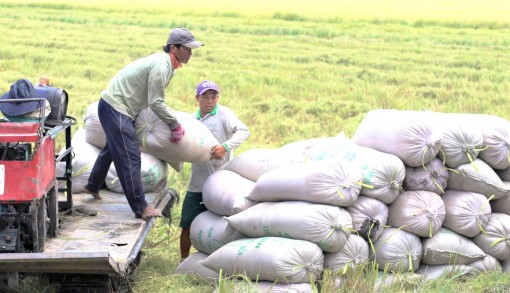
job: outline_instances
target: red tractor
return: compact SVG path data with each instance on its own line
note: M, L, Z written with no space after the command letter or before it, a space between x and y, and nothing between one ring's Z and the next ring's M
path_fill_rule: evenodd
M42 109L41 118L33 122L12 122L5 120L0 123L0 252L43 252L45 247L46 235L56 237L58 230L58 217L59 205L57 193L58 186L57 179L65 180L68 198L67 202L62 203L63 208L72 208L72 196L70 192L71 182L70 178L71 170L71 155L72 147L70 146L71 128L75 121L71 118L65 117L56 126L45 122L44 106ZM55 149L55 139L60 133L65 133L66 149L57 156ZM56 163L65 159L67 171L64 178L56 178ZM27 99L23 102L38 101L44 102L45 99Z

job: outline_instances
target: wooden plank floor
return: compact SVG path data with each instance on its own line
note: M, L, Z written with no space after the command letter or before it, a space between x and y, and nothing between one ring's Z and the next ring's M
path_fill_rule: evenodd
M111 192L107 190L101 190L102 200L94 200L91 195L85 194L73 194L73 203L74 207L84 205L97 211L97 216L87 216L77 213L73 213L73 215L60 215L60 226L58 237L54 238L48 238L46 244L44 254L68 254L70 253L80 255L99 255L107 253L117 266L119 270L124 270L131 252L142 233L147 223L145 220L135 218L134 214L131 210L124 195ZM154 204L157 196L153 193L149 193L145 195L149 204ZM64 201L63 196L60 200Z

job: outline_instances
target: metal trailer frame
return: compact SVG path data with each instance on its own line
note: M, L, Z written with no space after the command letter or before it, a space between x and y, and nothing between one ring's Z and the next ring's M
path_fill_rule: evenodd
M140 251L156 219L151 217L148 221L135 218L127 202L125 195L101 189L102 200L94 200L90 194L74 194L76 206L84 205L97 211L97 216L87 216L70 210L70 215L62 215L58 237L47 238L44 252L36 253L0 253L0 273L3 273L7 284L17 285L18 273L71 274L80 274L85 281L90 276L102 275L127 280L140 258ZM147 201L160 210L170 207L178 197L177 192L173 189L168 189L164 193L146 193Z

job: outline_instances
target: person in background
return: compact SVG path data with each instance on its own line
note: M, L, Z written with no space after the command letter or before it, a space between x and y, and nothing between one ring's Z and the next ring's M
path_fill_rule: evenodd
M180 224L181 229L180 244L181 261L188 257L191 249L190 228L192 222L197 215L207 210L203 203L202 196L203 187L205 182L208 177L222 166L233 158L234 150L249 138L250 133L247 127L237 116L232 110L227 107L218 104L220 97L220 91L218 85L212 81L205 80L198 84L195 98L198 103L199 108L194 115L200 121L207 127L220 143L211 150L211 160L203 163L193 163L191 177L187 192L183 203Z
M205 45L195 40L194 35L188 30L180 27L173 29L170 33L166 44L162 51L137 60L129 64L119 71L110 81L106 89L102 92L98 107L98 116L106 136L106 144L98 156L85 187L85 192L90 194L97 200L101 199L99 192L103 185L112 160L117 171L121 185L131 208L137 218L148 219L152 217L162 217L161 212L153 207L149 206L146 200L141 179L141 155L139 142L135 133L134 122L138 113L146 107L150 107L157 116L171 128L171 143L178 143L185 134L184 129L165 103L165 95L164 91L179 68L188 63L192 54L192 50Z

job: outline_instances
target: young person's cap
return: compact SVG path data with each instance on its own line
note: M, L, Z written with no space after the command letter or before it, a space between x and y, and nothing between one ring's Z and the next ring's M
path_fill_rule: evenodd
M182 45L187 47L193 49L200 47L204 45L204 43L195 40L195 38L193 34L188 30L184 28L179 27L174 29L170 32L167 42L167 44L174 45Z
M197 92L196 90L197 95L201 95L205 93L206 91L211 89L217 92L218 93L220 92L219 89L218 85L215 82L207 80L203 80L205 81L200 82L197 87Z

